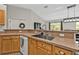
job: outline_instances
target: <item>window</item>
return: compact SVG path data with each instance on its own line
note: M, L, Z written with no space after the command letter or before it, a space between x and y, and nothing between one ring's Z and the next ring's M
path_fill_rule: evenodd
M59 31L61 30L61 23L50 23L50 30Z
M79 30L79 22L76 22L76 30Z

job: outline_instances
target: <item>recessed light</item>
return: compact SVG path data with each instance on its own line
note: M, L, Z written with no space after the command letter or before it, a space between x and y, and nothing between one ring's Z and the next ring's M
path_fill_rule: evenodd
M48 5L45 5L44 8L48 8Z

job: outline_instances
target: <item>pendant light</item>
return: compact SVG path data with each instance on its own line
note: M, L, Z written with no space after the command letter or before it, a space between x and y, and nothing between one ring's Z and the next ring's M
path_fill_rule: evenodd
M75 10L76 4L72 4L74 5L67 6L67 18L65 18L64 22L68 22L75 21ZM69 17L69 10L72 8L74 8L74 17Z

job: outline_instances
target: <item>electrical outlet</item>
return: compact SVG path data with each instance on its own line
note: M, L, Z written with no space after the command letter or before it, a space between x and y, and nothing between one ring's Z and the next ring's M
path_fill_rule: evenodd
M60 33L59 36L64 37L64 33Z

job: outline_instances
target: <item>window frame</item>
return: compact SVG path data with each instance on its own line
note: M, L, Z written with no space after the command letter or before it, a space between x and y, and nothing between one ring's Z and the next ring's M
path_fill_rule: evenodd
M79 21L77 21L75 25L76 25L76 30L78 30L79 30L79 29L77 29L77 23L79 23Z
M51 30L51 26L50 28L51 24L52 23L60 23L60 31L63 30L63 22L62 21L60 22L49 22L49 30ZM55 30L54 29L54 31L55 31ZM56 31L57 31L57 30L56 29Z

